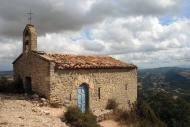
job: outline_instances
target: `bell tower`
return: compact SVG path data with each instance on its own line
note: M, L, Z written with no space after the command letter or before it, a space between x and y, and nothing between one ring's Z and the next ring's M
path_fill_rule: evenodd
M31 51L37 51L37 32L35 27L33 26L35 25L27 24L23 32L23 53L27 53Z

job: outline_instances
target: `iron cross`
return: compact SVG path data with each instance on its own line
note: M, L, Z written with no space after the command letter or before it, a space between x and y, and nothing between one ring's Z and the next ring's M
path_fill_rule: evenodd
M29 17L28 18L29 23L31 24L32 16L33 13L31 12L31 8L30 11L27 13L25 14L28 14Z

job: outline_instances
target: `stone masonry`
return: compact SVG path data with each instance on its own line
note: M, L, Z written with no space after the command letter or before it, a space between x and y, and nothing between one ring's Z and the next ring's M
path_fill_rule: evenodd
M49 99L50 87L50 73L49 66L50 66L48 62L42 59L38 56L31 52L31 53L26 54L22 54L19 59L19 60L14 63L13 66L14 70L14 74L15 80L22 79L24 86L25 84L25 77L31 77L32 79L32 83L31 81L32 87L32 91L34 91L41 95L42 96L44 96Z
M51 84L51 88L50 100L55 102L56 101L60 102L63 104L72 105L76 105L77 99L77 91L76 91L79 86L84 83L88 84L89 88L89 107L94 110L103 109L105 109L108 99L115 99L119 104L120 108L129 108L129 104L131 104L135 102L137 98L137 83L136 70L134 69L130 70L130 69L93 69L89 70L67 70L63 71L59 70L53 74L55 75L49 79L52 80ZM98 92L98 88L100 88L100 97L99 99Z

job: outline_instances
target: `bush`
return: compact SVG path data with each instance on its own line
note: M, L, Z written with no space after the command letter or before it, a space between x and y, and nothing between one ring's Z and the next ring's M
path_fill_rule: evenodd
M129 111L123 110L117 110L117 117L116 121L117 119L121 124L132 125L136 127L166 127L166 126L157 116L148 104L144 102L143 102L136 104L132 105L130 110Z
M118 104L115 99L109 99L107 103L106 109L113 109L115 112L116 108L117 110Z
M0 92L11 92L15 90L15 85L14 87L13 81L8 80L8 78L6 77L1 77L0 80Z
M23 87L22 80L12 81L14 80L8 80L8 78L6 77L1 77L0 80L0 92L9 93L24 93L24 88Z
M189 100L185 100L179 96L177 97L179 98L175 99L173 98L173 94L164 92L156 92L152 91L152 92L148 94L147 98L144 100L147 101L150 105L151 107L160 119L167 124L168 127L189 127L190 123L190 105L188 101Z
M142 101L142 105L141 103L138 108L139 110L139 115L144 118L152 122L152 123L156 123L158 120L158 119L155 114L154 112L147 103L143 102Z
M157 117L155 113L152 109L147 103L143 102L142 102L138 104L138 109L137 107L138 111L138 115L139 117L145 119L143 120L145 125L148 123L149 124L153 124L154 126L155 127L165 127L166 125Z
M119 122L124 122L124 123L128 122L128 121L130 117L130 115L128 111L123 111L122 110L118 111L119 113L119 119L117 119L121 121Z
M139 115L138 117L136 110L136 107L135 104L133 108L132 106L130 110L125 110L117 109L116 117L117 115L116 120L117 120L121 123L123 124L127 124L127 125L136 123L139 119Z
M7 77L1 77L0 80L0 84L8 84L9 83Z
M96 116L94 115L92 115L94 114L90 112L82 113L81 111L78 107L74 106L70 107L68 107L68 111L65 114L63 119L62 117L62 121L66 121L68 123L73 127L100 127L97 122L96 120Z

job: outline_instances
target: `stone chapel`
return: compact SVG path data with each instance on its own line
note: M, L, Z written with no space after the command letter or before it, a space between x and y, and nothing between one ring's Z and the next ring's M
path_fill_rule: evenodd
M34 26L35 25L27 24L23 32L23 50L21 54L13 63L14 72L14 76L15 80L22 80L24 89L26 93L34 92L46 98L53 104L59 104L67 106L72 105L77 105L83 112L89 110L93 111L105 108L109 99L115 99L118 103L120 108L129 109L129 105L135 102L137 98L137 67L132 64L128 64L121 61L115 59L109 56L97 55L81 55L50 53L38 51L37 46L37 32Z

